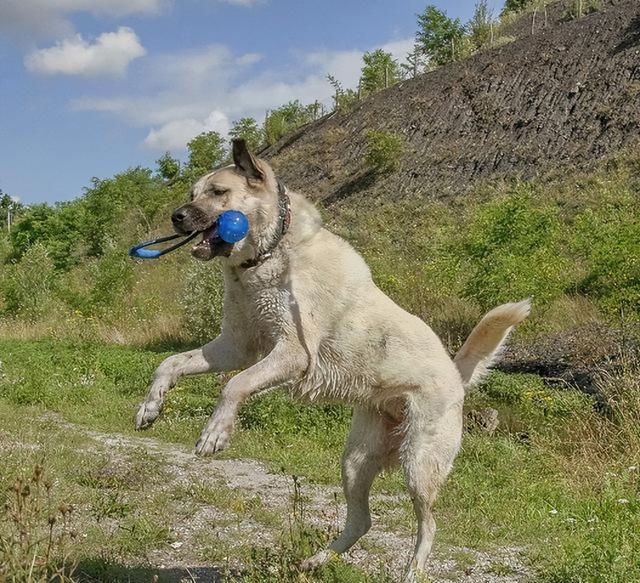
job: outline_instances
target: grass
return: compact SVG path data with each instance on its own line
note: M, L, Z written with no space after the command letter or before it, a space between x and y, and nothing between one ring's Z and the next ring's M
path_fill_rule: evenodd
M619 583L640 578L640 478L640 388L631 371L625 377L604 379L603 386L610 408L609 418L595 412L591 400L571 392L549 389L536 376L495 373L483 389L470 396L469 406L496 406L505 421L494 436L467 434L451 477L438 502L438 545L474 549L523 548L539 581ZM202 505L224 509L228 526L247 516L267 529L282 525L282 517L265 507L260 500L224 487L224 483L196 482L146 491L144 484L170 482L168 471L156 456L139 449L122 454L104 448L92 452L79 432L65 429L60 420L103 431L133 435L133 417L152 372L165 353L93 343L67 344L45 341L0 341L0 441L26 445L1 449L2 484L6 485L32 464L46 460L47 471L55 476L60 499L72 499L86 522L85 537L78 546L79 562L92 560L93 569L144 563L149 554L172 543L174 534L165 526L180 512L188 514ZM275 471L300 475L319 483L338 484L339 457L351 414L346 407L297 405L277 391L251 402L242 414L240 428L223 457L263 459ZM147 434L163 441L193 445L213 405L221 378L209 377L181 381L169 401L165 417ZM296 539L276 540L257 550L202 535L203 546L212 557L240 556L258 582L257 574L267 563L277 573L288 572L296 557L331 534L317 529L304 535L304 544ZM383 497L373 501L373 511L387 528L410 534L415 524L408 499L395 500ZM394 495L403 491L400 474L391 471L377 481L375 491ZM346 581L365 576L340 561L326 580ZM490 568L496 573L506 568L499 560ZM99 566L94 560L108 549L107 558ZM308 524L305 516L295 528Z

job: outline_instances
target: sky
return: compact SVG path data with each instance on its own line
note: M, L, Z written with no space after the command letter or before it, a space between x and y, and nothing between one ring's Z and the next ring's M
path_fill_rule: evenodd
M266 111L296 98L306 104L317 99L329 105L332 91L325 77L330 72L346 87L356 87L365 51L383 48L402 61L413 44L417 16L429 2L466 22L473 12L474 0L229 0L0 0L0 189L28 204L69 200L80 196L93 177L106 178L135 165L151 166L166 151L184 159L186 142L203 131L216 130L225 135L233 121L248 115L263 121ZM497 14L502 0L495 0L492 7Z

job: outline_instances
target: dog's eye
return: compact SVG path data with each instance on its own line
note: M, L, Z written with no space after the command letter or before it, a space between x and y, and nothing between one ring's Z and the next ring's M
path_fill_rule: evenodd
M228 192L228 189L213 189L213 191L212 191L215 196L221 196Z

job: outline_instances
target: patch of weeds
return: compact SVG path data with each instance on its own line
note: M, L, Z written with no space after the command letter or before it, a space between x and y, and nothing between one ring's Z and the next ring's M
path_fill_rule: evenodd
M365 163L367 167L377 174L388 174L398 169L405 149L405 143L404 138L396 133L378 130L369 130L366 135L366 144Z
M129 516L119 523L118 530L111 540L111 547L126 555L137 557L145 556L149 551L160 548L173 541L169 528L159 521L157 517L135 516Z
M45 476L42 466L36 465L31 476L18 478L11 487L5 501L4 512L0 517L0 581L39 583L46 583L54 580L60 583L71 582L76 565L71 554L71 549L77 537L76 531L72 528L71 519L74 509L71 505L63 503L56 506L52 494L52 480Z
M98 522L105 518L118 519L122 519L129 515L132 510L131 504L123 499L123 493L116 491L107 491L99 494L93 502L91 508L91 513Z
M487 567L485 572L504 577L514 574L516 571L511 566L504 562L494 561Z

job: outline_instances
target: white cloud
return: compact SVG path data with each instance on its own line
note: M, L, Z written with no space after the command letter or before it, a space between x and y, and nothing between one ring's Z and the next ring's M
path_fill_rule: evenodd
M28 42L31 38L42 39L59 38L73 34L74 28L68 19L68 15L77 12L88 12L98 16L120 17L136 14L142 14L151 15L160 13L163 9L169 5L169 0L0 0L0 33L21 42Z
M331 73L347 88L356 88L361 71L363 51L357 49L345 51L326 51L301 54L281 69L265 69L258 71L255 65L261 58L256 54L235 55L225 46L214 45L195 51L187 51L148 58L138 66L142 70L136 72L137 91L129 95L114 97L86 97L74 100L70 106L76 110L97 111L116 115L135 127L151 128L144 142L146 147L162 150L178 150L184 148L188 140L201 131L212 129L226 133L222 122L217 126L209 119L212 111L224 115L228 128L229 121L252 115L261 122L266 111L295 99L308 103L318 100L326 105L330 105L333 90L326 79L326 74ZM403 60L414 44L413 38L388 43L379 48L391 52L394 58Z
M230 128L229 120L225 114L220 111L214 110L203 120L199 120L192 118L188 118L176 120L167 123L157 129L152 129L144 140L144 145L149 148L159 150L178 150L184 148L191 139L203 132L212 131L216 131L225 137Z
M25 57L25 66L31 72L48 75L60 74L65 75L97 76L102 75L122 76L131 61L146 54L145 50L134 31L127 27L121 27L115 32L103 33L92 43L87 42L79 35L62 41L51 47L34 51Z

